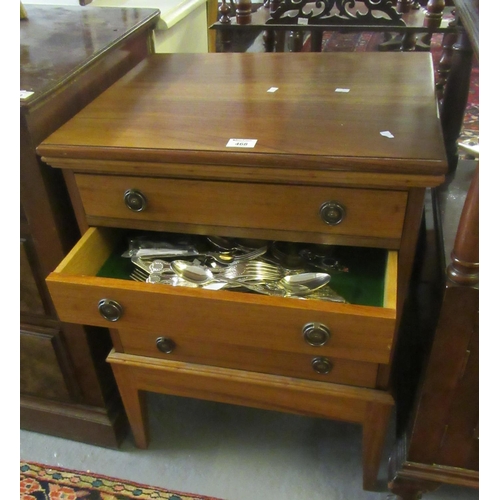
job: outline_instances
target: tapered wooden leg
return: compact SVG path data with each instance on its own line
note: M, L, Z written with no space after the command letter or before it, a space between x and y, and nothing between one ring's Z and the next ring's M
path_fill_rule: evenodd
M149 435L148 416L145 392L140 390L134 385L133 381L129 375L133 372L126 367L114 364L112 364L112 368L131 428L135 444L138 448L147 449L149 442Z
M372 490L375 488L387 431L392 411L392 406L381 404L376 402L372 402L367 404L365 420L363 424L363 488L366 490Z

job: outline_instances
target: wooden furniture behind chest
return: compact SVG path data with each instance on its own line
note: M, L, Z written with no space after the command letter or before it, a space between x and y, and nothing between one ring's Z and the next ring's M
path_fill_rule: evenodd
M431 223L424 254L427 264L423 269L427 274L427 304L422 304L422 294L414 296L417 306L422 310L427 306L429 313L420 319L420 341L425 360L414 399L400 412L398 438L390 460L390 489L404 500L420 499L422 492L432 491L444 483L479 488L479 165L477 161L460 160L456 170L449 173L444 184L432 190L433 219ZM465 47L479 58L479 0L455 0L456 9L466 31L457 51ZM414 344L404 341L396 365L402 364L411 369L412 363L407 360L418 358ZM454 63L456 85L464 93L468 87L470 65L459 68L460 59ZM404 379L406 374L400 368L394 370ZM458 116L460 122L452 125L458 131L462 120ZM452 116L450 111L445 117L452 123Z
M316 4L308 0L265 0L257 9L251 0L222 0L219 7L219 20L210 27L220 35L220 45L223 51L232 51L236 34L256 34L263 33L263 48L266 52L299 51L306 50L320 53L323 49L323 36L325 32L339 31L343 33L354 32L382 32L386 34L386 39L379 47L380 51L399 50L430 50L430 37L434 33L456 32L451 0L404 0L381 2L372 2L353 0L327 0Z
M447 168L435 100L431 62L428 54L259 54L155 55L144 61L37 148L47 163L64 171L82 230L91 227L47 281L56 308L65 321L112 328L114 351L109 355L138 447L148 446L144 390L355 422L363 425L364 488L374 487L385 434L393 403L389 390L389 374L399 318L412 265L426 186L439 185ZM382 253L380 296L373 302L350 296L347 304L141 283L116 278L102 272L118 239L130 229L173 232L336 246L375 269L375 253ZM163 338L176 348L161 351ZM135 190L134 203L126 204L130 191ZM248 139L257 140L251 147L240 147Z
M444 483L479 488L479 244L479 167L473 162L461 161L456 172L450 175L445 184L435 189L433 193L434 225L428 223L430 237L426 249L426 261L437 265L437 272L428 264L425 274L435 277L427 280L425 298L422 292L414 297L421 312L425 307L429 313L417 319L425 346L426 336L431 341L423 368L418 390L408 417L401 411L398 438L390 459L390 489L404 500L420 499L422 493L434 490ZM403 352L415 358L418 350L408 345ZM403 362L409 370L415 361L408 357ZM399 368L397 374L403 378L412 376ZM431 307L425 303L431 299Z
M61 173L42 163L36 153L36 146L106 88L148 55L151 31L159 12L151 9L84 9L77 7L60 7L25 5L29 17L21 21L21 91L20 109L21 113L21 256L20 260L21 298L21 428L107 446L116 446L123 433L124 415L113 378L104 360L109 350L110 340L106 330L60 322L44 280L81 236Z

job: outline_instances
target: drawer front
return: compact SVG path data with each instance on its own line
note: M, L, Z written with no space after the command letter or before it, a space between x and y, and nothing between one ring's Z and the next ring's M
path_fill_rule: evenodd
M105 327L147 330L172 335L179 332L186 338L207 340L213 342L311 355L316 355L318 348L306 342L304 335L314 323L314 332L327 330L327 337L321 349L325 356L375 363L388 363L395 329L395 303L397 275L396 268L397 252L390 252L387 267L385 287L388 307L376 307L264 296L255 294L176 287L94 276L113 248L112 231L91 228L47 280L52 299L62 321ZM117 303L110 317L100 305L104 300ZM113 316L117 309L120 317Z
M271 350L233 344L225 344L207 341L201 334L199 338L186 337L180 331L165 333L124 329L118 331L119 342L115 342L115 346L127 354L215 366L280 375L366 387L375 388L378 368L378 364L340 359L336 359L324 355L322 347L318 347L309 354L300 354L291 352Z
M309 233L400 241L408 194L403 191L261 184L115 176L76 174L76 181L87 216L93 225L108 225L98 223L99 218L106 222L115 219L130 221L132 227L137 227L137 222L182 224L193 226L195 233L202 226L210 227L239 228ZM128 196L129 203L136 211L128 208L124 200L125 193L132 189L135 194Z

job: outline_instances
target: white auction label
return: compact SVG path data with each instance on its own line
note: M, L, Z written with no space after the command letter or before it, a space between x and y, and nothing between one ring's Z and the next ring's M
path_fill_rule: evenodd
M273 93L277 91L278 89L278 87L271 87L266 91L269 93Z
M234 139L229 139L228 144L227 142L226 147L233 147L248 148L254 148L257 142L257 139L236 139L232 138Z
M20 99L25 99L29 97L35 93L33 91L21 90L20 91Z
M297 20L297 24L300 25L308 25L308 18L298 18Z
M335 92L340 93L346 93L350 92L350 89L346 88L337 88L336 87Z
M390 131L381 131L380 134L381 135L383 136L391 139L395 137L394 136Z

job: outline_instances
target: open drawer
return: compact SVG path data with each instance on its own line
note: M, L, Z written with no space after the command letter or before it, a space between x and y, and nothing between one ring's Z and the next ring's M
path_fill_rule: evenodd
M90 228L54 272L47 277L48 287L61 320L78 323L140 332L174 332L182 338L229 345L315 355L319 354L348 360L387 364L389 360L393 341L396 315L397 252L383 250L384 254L380 305L347 304L266 296L225 290L209 290L198 288L174 287L100 276L104 264L120 250L116 248L123 239L123 231L107 228ZM328 330L328 340L320 346L307 344L304 335L305 326L312 324ZM119 303L121 314L111 322L102 316L98 305L105 298Z

